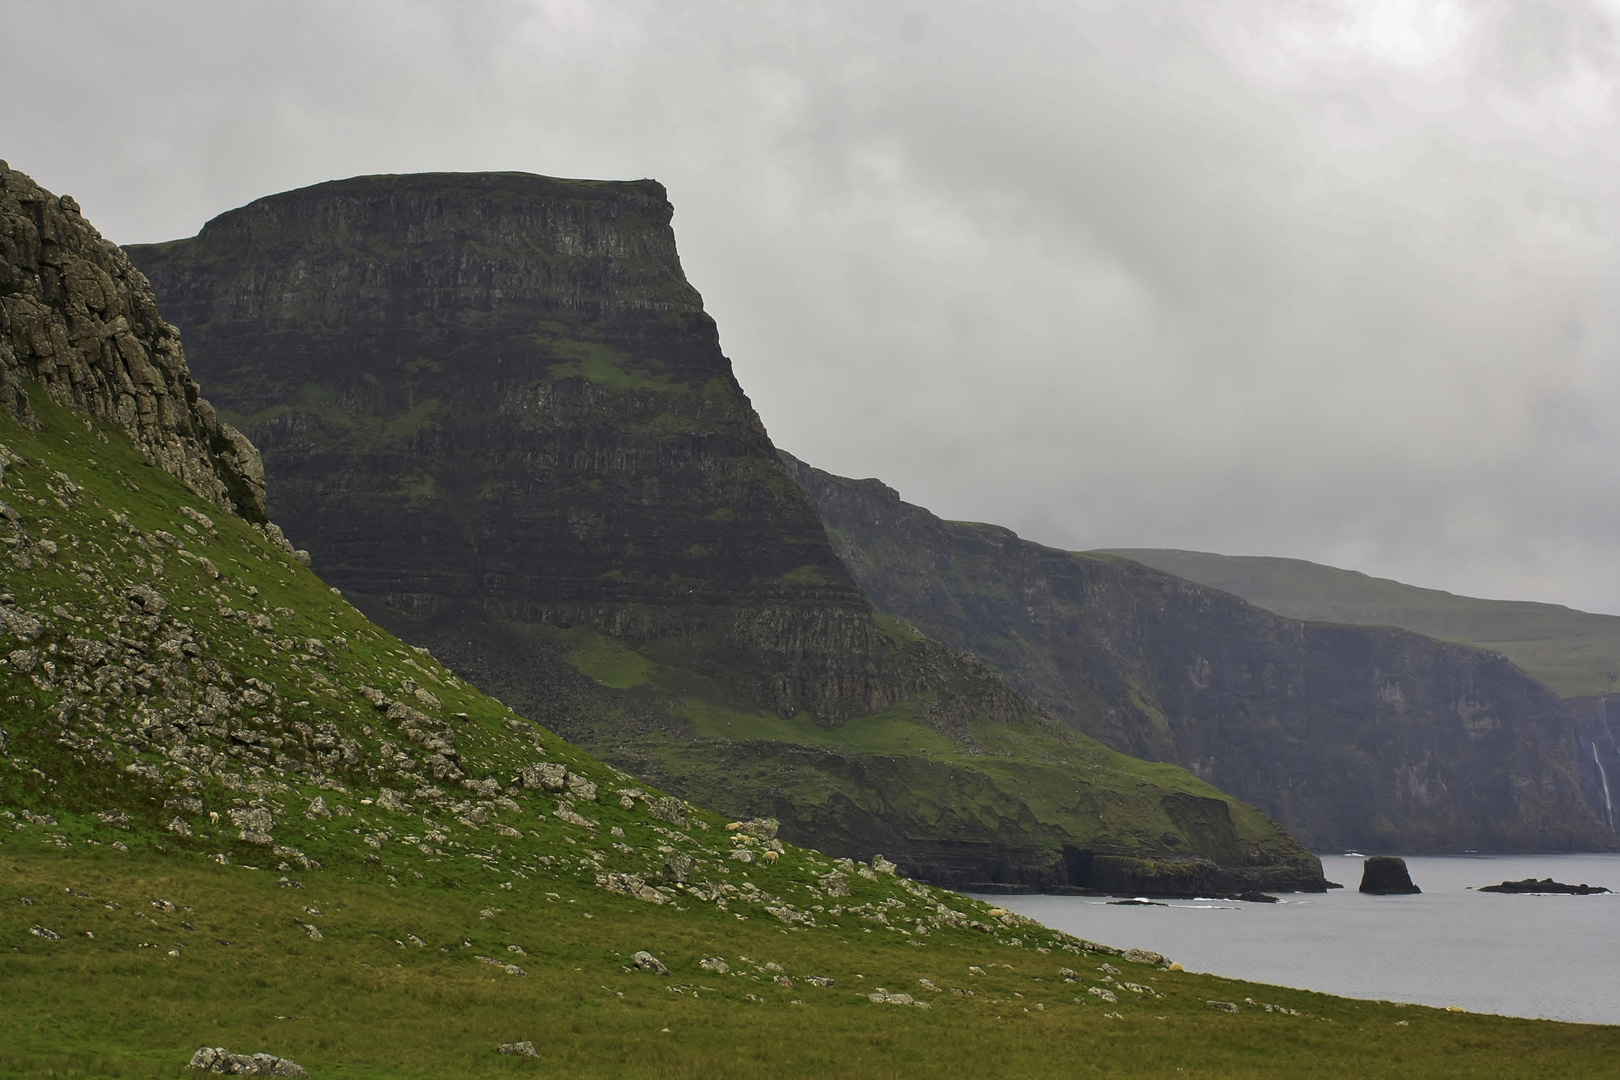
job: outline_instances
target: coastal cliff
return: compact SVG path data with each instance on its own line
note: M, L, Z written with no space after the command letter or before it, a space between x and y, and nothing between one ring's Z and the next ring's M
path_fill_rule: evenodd
M1617 845L1585 738L1568 705L1499 655L1399 630L1304 622L1272 614L1235 597L1112 555L1071 553L1037 545L995 525L943 521L877 481L839 478L783 456L816 506L846 566L879 609L905 619L946 645L972 652L1066 722L1125 753L1177 764L1266 811L1314 850L1376 846L1416 852L1611 850Z
M502 173L361 177L271 196L211 220L195 238L127 249L185 336L198 379L265 454L269 505L317 570L372 617L531 717L680 795L735 814L772 812L788 837L844 854L883 852L905 867L944 881L1191 888L1321 888L1321 865L1272 821L1192 776L1130 761L1059 723L977 660L878 616L829 544L815 511L783 465L719 346L718 331L680 268L665 190L653 181L596 182Z

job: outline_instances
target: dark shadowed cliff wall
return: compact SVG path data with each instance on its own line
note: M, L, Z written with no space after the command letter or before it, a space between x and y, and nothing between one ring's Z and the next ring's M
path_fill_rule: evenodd
M213 219L196 238L129 250L153 281L168 316L184 327L198 377L260 447L270 468L270 503L293 541L312 550L315 568L379 615L441 621L495 649L509 646L492 623L508 621L588 625L630 641L686 635L708 652L747 657L749 695L785 715L808 709L828 723L887 703L868 605L826 544L813 510L776 461L767 435L720 349L716 327L679 267L666 192L658 183L569 181L522 174L360 177L273 196Z

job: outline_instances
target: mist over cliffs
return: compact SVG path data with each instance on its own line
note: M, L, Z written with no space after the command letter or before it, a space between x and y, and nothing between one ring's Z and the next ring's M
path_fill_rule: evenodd
M1115 556L1060 551L1032 543L999 526L941 520L877 481L838 478L783 455L819 511L845 564L879 609L906 619L941 642L972 652L1065 721L1128 754L1176 763L1265 810L1314 850L1361 848L1417 852L1614 850L1600 768L1571 706L1498 654L1394 629L1305 622L1278 616L1230 595Z

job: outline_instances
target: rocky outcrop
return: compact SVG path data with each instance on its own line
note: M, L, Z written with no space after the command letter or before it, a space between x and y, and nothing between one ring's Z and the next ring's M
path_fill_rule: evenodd
M1518 894L1596 895L1612 892L1608 887L1561 883L1549 878L1539 879L1527 878L1516 881L1505 881L1499 884L1481 887L1478 891L1483 892Z
M1363 877L1359 887L1359 892L1376 895L1401 895L1421 893L1421 889L1413 883L1403 858L1389 856L1373 856L1365 860Z
M85 220L71 196L56 197L0 160L0 402L21 422L34 423L27 384L35 383L55 402L81 415L118 425L155 464L181 479L199 495L259 523L266 520L264 473L258 452L238 430L221 421L190 376L177 330L160 317L148 282L121 251Z
M873 603L947 645L972 652L1060 718L1124 753L1178 764L1265 811L1312 848L1398 847L1410 851L1612 850L1616 844L1599 775L1614 745L1599 702L1579 725L1567 704L1498 655L1398 630L1301 622L1272 614L1232 596L1117 557L1061 551L1031 543L998 526L942 521L875 480L851 481L785 459L821 514L836 549Z
M716 327L680 268L665 190L654 181L596 182L496 173L361 177L272 196L211 220L196 238L128 249L185 335L197 375L264 452L275 515L325 576L392 629L438 649L432 618L457 611L459 637L487 653L505 648L499 624L586 625L630 643L679 638L736 679L742 692L786 717L807 710L829 725L893 700L869 606L826 543L813 511L778 462L764 429L720 349Z
M1079 740L978 660L880 620L831 548L814 510L787 473L719 347L717 330L679 268L666 195L656 182L586 183L512 173L358 178L269 197L210 221L196 238L129 249L184 332L199 378L265 451L271 503L291 534L313 551L314 566L373 618L528 715L628 768L649 767L676 794L735 813L748 808L734 781L703 769L667 770L697 737L696 713L758 716L755 706L828 728L902 706L955 748L986 758L999 730L1017 725L1052 758L1087 758L1041 780L1065 792L1130 769L1098 747L1070 754ZM1149 791L1138 821L1013 789L1026 782L964 768L969 784L992 786L1013 820L1042 818L1044 831L1002 852L979 843L980 822L931 829L938 793L891 789L860 805L884 819L843 829L842 813L796 815L786 834L850 856L885 849L918 869L955 865L953 880L980 880L1021 859L1035 864L1012 872L1034 880L1064 879L1063 845L1092 854L1274 871L1308 889L1321 881L1319 863L1263 816L1239 807L1228 830L1241 844L1189 833L1160 800L1192 787L1224 802L1192 778L1121 783ZM597 667L599 682L575 669L584 639L631 664L633 672ZM781 772L798 751L739 732L749 757ZM703 765L736 749L730 739L702 745ZM804 790L793 801L816 803L824 792Z

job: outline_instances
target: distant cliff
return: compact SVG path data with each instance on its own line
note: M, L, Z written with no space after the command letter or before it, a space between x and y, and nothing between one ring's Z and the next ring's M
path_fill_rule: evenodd
M844 854L882 853L939 881L1196 891L1321 887L1321 865L1267 817L1187 774L1128 760L1057 722L978 661L878 617L831 547L811 504L789 475L720 349L716 328L679 266L665 190L653 181L592 182L503 173L362 177L271 196L213 219L195 238L128 249L185 335L198 380L265 453L270 507L317 569L374 618L520 710L622 767L726 813L773 813L789 837Z
M1356 847L1408 851L1612 850L1617 839L1608 822L1600 777L1568 705L1498 655L1397 630L1302 622L1271 614L1230 595L1116 557L1065 552L1033 544L998 526L944 521L908 503L879 481L841 479L783 456L814 503L847 567L876 605L946 644L973 652L1063 719L1125 753L1178 764L1261 808L1316 850Z

